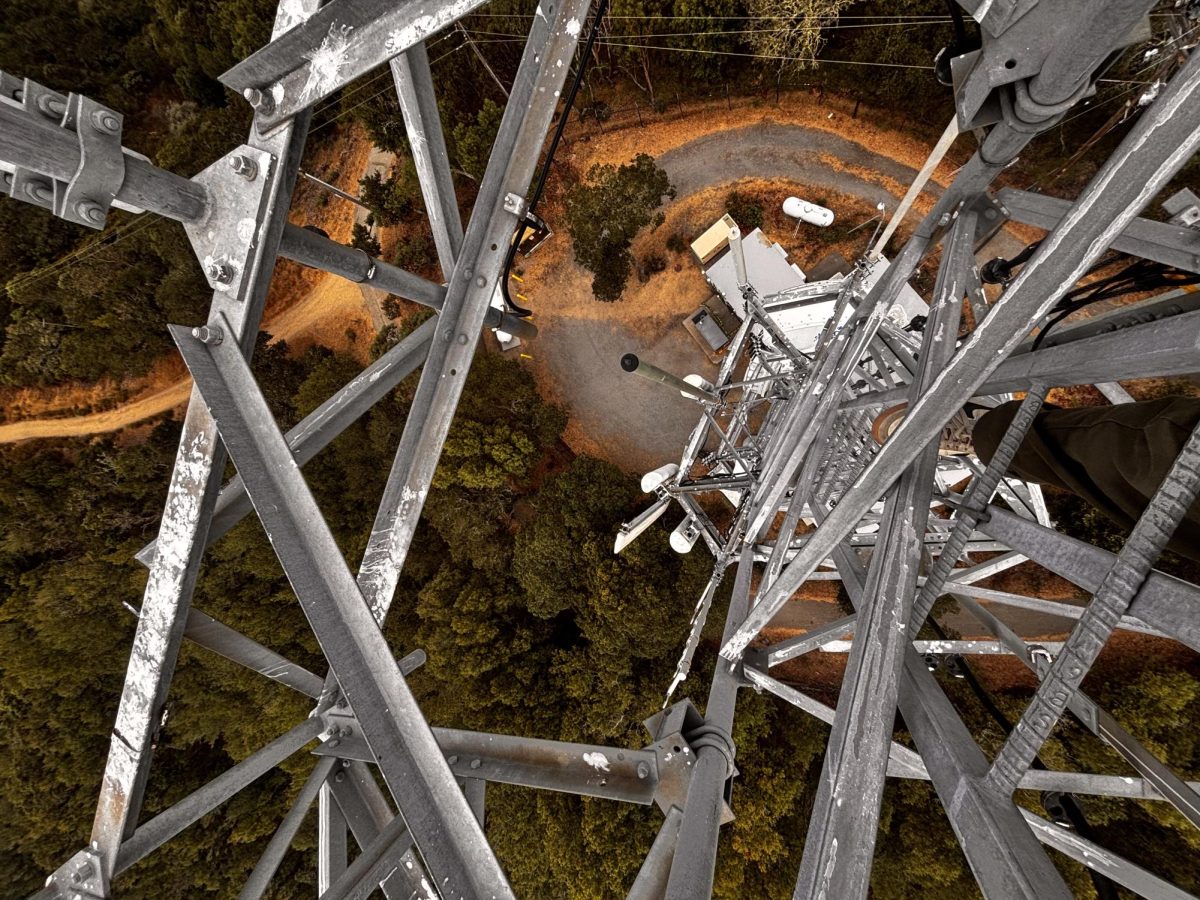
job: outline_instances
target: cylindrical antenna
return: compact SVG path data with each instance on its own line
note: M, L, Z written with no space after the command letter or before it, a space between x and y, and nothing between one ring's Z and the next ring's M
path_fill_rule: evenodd
M621 365L624 371L637 374L649 380L670 386L678 390L681 394L699 400L709 402L720 402L717 395L696 386L651 364L641 361L637 355L632 353L626 353L621 359Z
M729 231L728 240L731 253L733 257L736 278L739 289L744 289L748 283L748 278L743 246L741 240L741 232L739 226L735 225Z

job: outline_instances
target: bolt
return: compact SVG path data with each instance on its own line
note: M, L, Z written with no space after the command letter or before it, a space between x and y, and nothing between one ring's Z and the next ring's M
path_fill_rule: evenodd
M943 227L949 224L950 220L950 213L944 213L939 220L939 226Z
M447 763L452 766L458 763L459 758L457 755L453 755L448 757Z
M445 329L442 334L443 340L447 342L452 341L454 334L452 329Z
M217 326L204 325L192 329L192 336L206 345L213 346L219 345L223 339L223 332L221 328Z
M341 742L339 738L334 738L328 742L330 747L335 747L339 746Z
M340 729L340 735L343 737L350 737L353 733L353 729L349 726L345 726Z
M647 764L641 761L637 766L637 775L639 779L646 779L649 775L649 768Z
M257 177L258 171L258 166L256 162L248 156L237 154L230 157L230 166L234 173L241 176L248 181L252 181Z
M11 192L11 190L14 180L14 175L8 172L4 172L0 174L3 179L3 184L5 188Z
M481 288L485 287L487 282L484 277L481 276L476 279L476 285Z
M102 225L106 218L104 209L97 203L85 200L75 204L75 211L78 216L95 225Z
M117 134L120 128L120 122L114 114L107 110L95 110L91 116L91 120L94 127L101 132L112 135Z
M27 195L37 202L42 203L48 203L52 201L52 191L46 184L39 182L30 182L25 185L25 190Z
M38 109L46 115L53 118L60 118L65 114L66 108L66 104L58 98L47 95L44 95L38 98L37 103Z
M340 783L345 781L345 771L340 771L335 774L335 782Z
M470 768L474 770L480 768L481 764L481 760L477 758L472 760L470 764Z
M460 333L457 340L460 345L465 345L468 341L467 335L464 333Z
M221 259L213 260L207 263L205 269L206 274L210 281L227 286L233 282L236 272L235 267L223 258Z
M243 91L244 97L256 111L268 115L275 110L275 102L273 97L269 94L255 88L248 88Z

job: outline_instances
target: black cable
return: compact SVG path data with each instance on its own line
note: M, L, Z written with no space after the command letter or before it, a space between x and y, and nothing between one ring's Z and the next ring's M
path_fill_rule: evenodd
M1007 737L1013 729L1012 723L981 684L964 658L957 656L956 658L964 679L981 704L996 722ZM1083 838L1092 839L1093 834L1082 810L1072 794L1064 792L1054 792L1060 794L1063 810L1073 829ZM1089 868L1088 872L1100 900L1120 900L1114 883L1102 874ZM947 641L947 634L936 620L931 617L927 620L940 640ZM1047 770L1039 755L1035 755L1030 767L1041 770Z
M525 215L518 226L507 253L501 277L501 293L506 304L515 315L522 317L532 316L532 311L517 305L510 296L508 283L516 254L528 228L532 225L536 227L544 227L544 223L534 215L537 206L545 189L554 157L564 132L571 110L587 69L600 24L608 6L608 0L599 0L590 30L572 83L565 100L563 111L556 128L536 185L530 196Z
M1066 294L1052 312L1052 316L1042 328L1034 340L1031 349L1038 350L1052 329L1071 314L1099 301L1164 287L1176 287L1200 283L1200 275L1146 260L1139 260L1111 276L1073 289Z
M945 0L953 26L954 32L953 43L940 49L934 57L934 69L935 77L942 86L953 87L951 60L970 52L977 50L982 46L980 37L968 34L960 5L956 0Z
M981 269L980 274L981 280L986 283L1006 285L1012 279L1014 268L1025 263L1040 246L1040 240L1027 245L1020 253L1010 259L996 257L986 262Z

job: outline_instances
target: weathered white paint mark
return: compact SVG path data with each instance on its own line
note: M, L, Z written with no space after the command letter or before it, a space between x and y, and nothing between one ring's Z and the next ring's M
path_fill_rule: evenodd
M458 0L453 5L443 8L432 14L428 14L423 10L409 23L390 32L385 41L385 49L392 54L398 54L418 43L447 24L460 18L477 5L471 0Z
M251 218L242 218L237 224L236 229L239 240L244 244L249 244L254 238L257 228L257 223L255 219Z
M282 0L277 10L276 18L273 29L273 38L278 37L307 20L312 13L306 9L304 0Z
M572 17L565 26L567 34L573 38L577 38L581 32L582 24L577 18Z
M828 896L828 889L831 881L835 866L838 846L837 838L833 838L830 845L829 855L824 870L821 874L819 888L816 896L817 900L825 900Z
M590 752L583 754L583 761L594 769L599 772L610 772L609 762L605 754L598 752Z
M167 650L171 628L179 607L179 599L201 505L201 489L210 474L212 448L207 432L199 431L180 446L158 540L156 553L150 572L110 747L105 779L126 796L132 787L143 748L148 739L155 712L153 708Z
M304 55L310 65L307 79L301 93L301 102L322 98L337 88L339 76L346 63L352 26L333 24L317 49Z

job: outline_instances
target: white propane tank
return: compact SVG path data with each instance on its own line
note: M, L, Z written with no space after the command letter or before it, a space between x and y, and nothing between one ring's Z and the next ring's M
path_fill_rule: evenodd
M671 549L680 554L685 554L691 551L700 534L700 525L693 517L689 516L682 521L672 532L669 539Z
M784 201L782 207L785 214L800 221L820 227L828 227L834 220L834 213L826 208L803 200L792 195Z
M659 467L654 470L643 475L640 483L642 491L646 493L650 493L656 490L664 483L678 472L679 468L677 464L669 463Z

